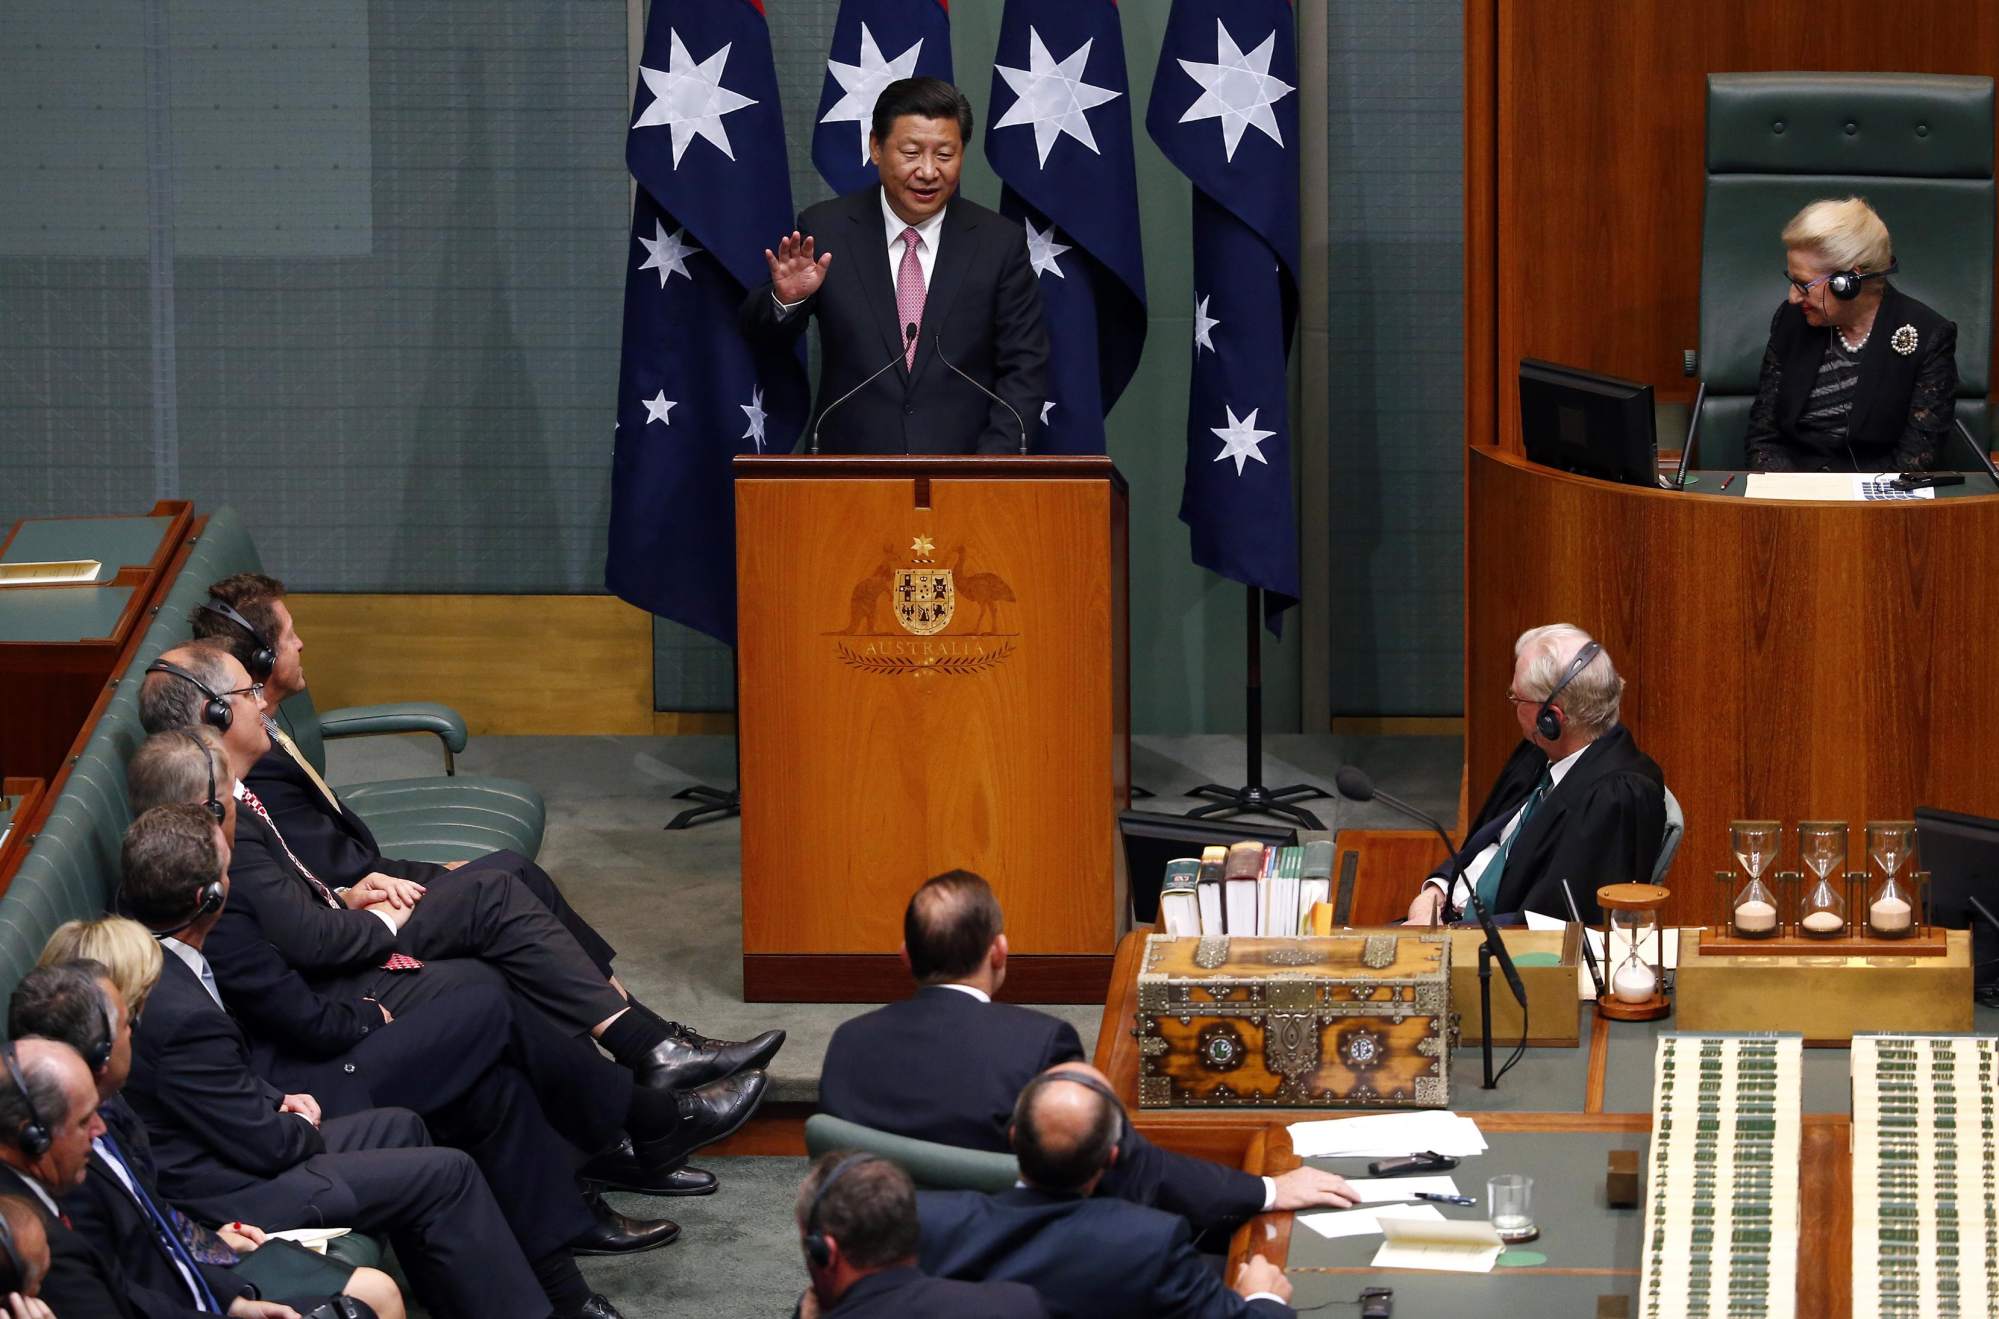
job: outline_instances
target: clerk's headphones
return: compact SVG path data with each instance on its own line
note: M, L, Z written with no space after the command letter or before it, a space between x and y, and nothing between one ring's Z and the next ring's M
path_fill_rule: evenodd
M0 1059L4 1060L5 1069L12 1083L21 1094L28 1112L28 1118L12 1136L13 1143L29 1158L36 1158L47 1152L52 1144L52 1132L36 1109L33 1098L19 1065L14 1043L10 1040L0 1044Z
M1581 648L1537 710L1534 721L1536 729L1546 740L1555 741L1561 737L1563 729L1563 713L1552 706L1556 698L1603 650L1601 644L1592 640Z
M823 1270L831 1265L831 1247L819 1228L818 1219L822 1204L834 1183L851 1168L870 1162L887 1162L880 1156L866 1152L854 1152L844 1156L832 1166L817 1188L809 1204L803 1225L805 1230L802 1243L808 1261L814 1268Z
M1851 301L1859 295L1865 281L1885 277L1899 271L1898 261L1891 257L1890 264L1886 269L1875 272L1862 272L1856 269L1833 273L1827 281L1827 287L1834 297L1843 301Z
M218 598L212 598L197 606L197 612L204 612L225 619L243 630L256 644L256 648L243 662L252 679L260 682L268 680L275 666L276 652L260 630L233 607Z
M207 789L203 804L205 809L219 825L226 820L226 810L217 793L212 748L191 730L183 729L174 730L194 744L201 754L207 777Z
M189 670L160 658L152 662L144 672L148 674L159 673L174 676L194 686L207 698L200 713L201 722L221 732L227 732L233 720L233 709L228 698L215 692Z

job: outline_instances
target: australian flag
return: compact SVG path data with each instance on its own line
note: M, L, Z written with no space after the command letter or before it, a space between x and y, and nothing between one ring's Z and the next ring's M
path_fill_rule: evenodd
M769 278L762 251L793 226L793 211L769 30L758 0L653 0L626 153L637 186L627 273L606 584L618 597L733 644L735 613L732 459L739 454L789 451L807 415L807 382L799 353L756 350L737 331L737 309L749 288Z
M1207 569L1265 591L1266 620L1274 632L1299 593L1299 557L1292 489L1286 360L1296 320L1299 259L1298 123L1294 15L1289 0L1174 0L1147 115L1147 130L1167 156L1193 183L1194 315L1186 472L1180 516L1189 526L1194 561Z
M837 194L844 195L877 185L879 179L868 152L873 108L883 89L891 82L919 75L951 80L952 65L946 0L842 0L835 25L813 140L813 160L820 173Z
M1113 0L1007 0L1001 26L986 139L987 159L1003 182L1000 210L1024 223L1050 341L1048 400L1043 405L1042 448L1050 453L1105 453L1104 418L1132 378L1143 348L1147 326L1130 100L1118 10Z

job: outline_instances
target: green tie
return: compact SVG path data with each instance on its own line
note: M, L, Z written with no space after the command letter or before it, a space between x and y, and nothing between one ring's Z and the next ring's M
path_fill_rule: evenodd
M1500 880L1512 845L1524 832L1535 810L1552 787L1551 771L1545 768L1542 776L1520 812L1518 824L1502 842L1492 861L1482 873L1476 885L1477 896L1489 911L1494 908Z

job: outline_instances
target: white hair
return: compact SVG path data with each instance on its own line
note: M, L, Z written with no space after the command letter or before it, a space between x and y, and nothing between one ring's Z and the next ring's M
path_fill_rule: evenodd
M1618 723L1623 682L1605 648L1563 688L1555 704L1562 710L1567 727L1598 737ZM1575 656L1593 640L1587 632L1570 624L1558 623L1528 629L1519 636L1513 649L1517 660L1525 656L1527 663L1516 696L1546 700Z
M1892 244L1888 229L1878 213L1862 198L1855 196L1842 199L1825 199L1809 203L1790 220L1781 234L1785 248L1816 253L1832 270L1855 270L1865 273L1885 271L1892 262Z

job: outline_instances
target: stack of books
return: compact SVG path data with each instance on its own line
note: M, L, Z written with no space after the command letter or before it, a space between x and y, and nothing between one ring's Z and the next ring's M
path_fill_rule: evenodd
M1247 839L1229 846L1208 846L1199 858L1180 858L1168 862L1161 890L1160 913L1166 931L1169 935L1291 937L1309 932L1311 907L1331 900L1332 839L1327 833L1301 834L1301 845L1278 847Z

